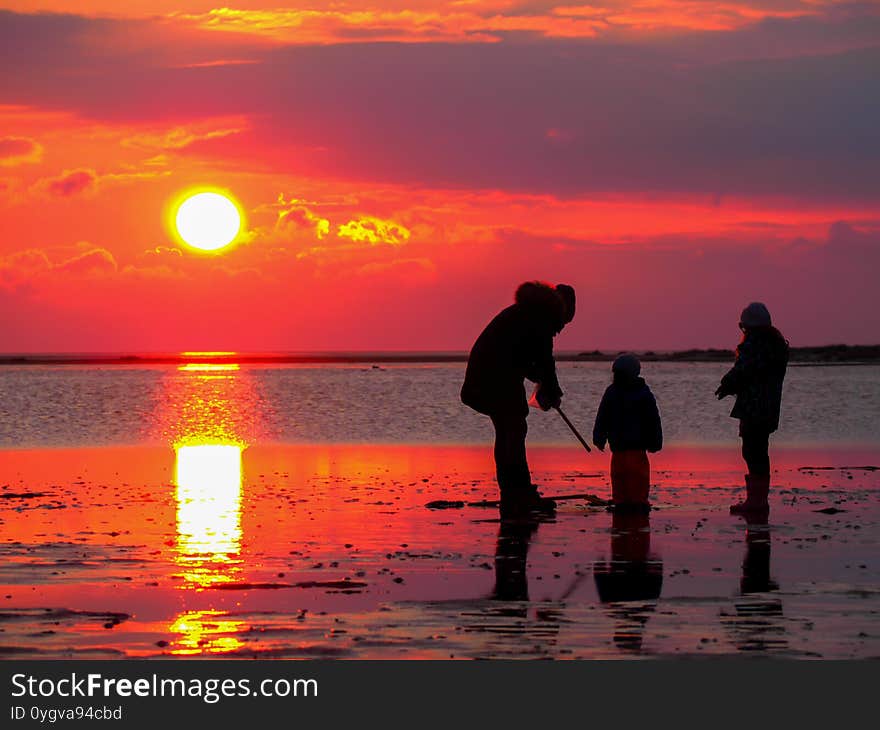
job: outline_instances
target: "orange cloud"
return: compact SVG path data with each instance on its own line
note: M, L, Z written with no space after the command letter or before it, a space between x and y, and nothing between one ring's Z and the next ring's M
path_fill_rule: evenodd
M84 242L68 249L56 263L52 261L46 251L39 249L28 249L15 252L0 259L0 288L13 289L45 275L57 272L67 276L113 273L117 272L117 263L112 253L105 248L92 246Z
M283 196L279 196L279 203L285 206L279 212L276 226L276 230L282 230L290 226L312 230L319 241L330 233L330 221L312 212L307 206L295 201L284 203Z
M51 263L44 251L36 249L29 249L22 251L16 252L5 257L0 257L0 288L12 290L27 282L36 275L51 268Z
M371 245L386 244L398 246L408 242L412 232L404 226L391 220L385 220L370 216L348 221L338 227L337 234L339 238L347 238L355 242L366 242Z
M0 166L9 167L30 163L35 163L41 160L44 149L39 143L32 139L26 137L10 136L0 137Z
M511 15L496 14L485 16L472 9L451 11L442 6L436 9L422 10L403 9L390 11L374 8L354 10L322 9L289 9L259 10L216 8L204 13L174 13L172 19L189 23L201 29L261 36L280 43L307 44L389 41L404 42L435 41L499 41L501 33L516 31L534 32L555 37L592 37L604 23L581 17L558 17L551 14Z
M759 0L716 2L701 0L607 0L599 4L542 2L533 3L524 11L515 2L472 1L420 3L420 9L367 7L352 10L329 3L326 7L259 9L221 7L196 13L174 12L167 17L170 21L187 23L204 30L253 35L286 44L344 43L375 41L415 42L420 41L501 41L505 34L515 32L531 33L550 38L584 38L630 30L645 31L668 29L713 30L733 30L766 18L793 18L820 14L825 7L837 4L834 0L795 0L781 7L768 8Z
M237 119L231 122L232 126L220 128L212 128L208 125L204 124L194 126L179 126L164 130L139 132L120 141L123 146L138 149L159 151L183 149L197 142L223 138L242 133L246 128L246 121L242 119Z
M103 248L93 248L70 258L53 267L54 270L81 274L98 273L113 273L118 269L114 256L107 250Z

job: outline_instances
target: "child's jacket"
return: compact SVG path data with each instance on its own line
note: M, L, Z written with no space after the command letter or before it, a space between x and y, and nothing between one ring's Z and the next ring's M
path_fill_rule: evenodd
M657 453L662 447L662 426L655 398L642 377L629 380L616 380L606 389L597 413L593 434L593 442L604 449L606 442L610 444L612 452L631 450L643 450Z

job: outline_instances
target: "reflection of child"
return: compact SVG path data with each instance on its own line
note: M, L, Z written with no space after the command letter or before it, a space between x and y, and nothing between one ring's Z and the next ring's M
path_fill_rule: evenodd
M597 413L593 434L593 442L602 451L608 442L612 450L611 471L613 508L643 510L649 508L648 499L650 480L650 467L647 452L658 452L662 447L662 430L660 417L654 395L640 375L640 362L633 354L623 354L612 365L613 381L605 391Z

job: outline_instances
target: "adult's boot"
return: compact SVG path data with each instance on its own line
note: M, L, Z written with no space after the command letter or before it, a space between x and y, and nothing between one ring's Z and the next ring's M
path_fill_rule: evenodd
M770 476L746 474L745 478L746 486L746 500L730 507L730 514L747 515L757 515L766 516L769 512L768 498L770 482Z

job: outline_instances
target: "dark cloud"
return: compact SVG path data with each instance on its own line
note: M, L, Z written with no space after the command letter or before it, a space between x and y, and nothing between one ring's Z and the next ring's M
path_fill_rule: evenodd
M252 131L211 147L218 154L243 154L275 166L315 174L331 168L339 176L421 185L494 188L572 195L609 191L701 192L716 195L774 195L843 200L875 200L880 191L880 95L871 93L880 74L880 15L855 6L820 19L767 20L736 32L679 34L675 43L662 40L537 40L488 44L342 44L323 47L285 47L251 51L262 63L194 68L168 68L141 47L129 51L119 43L113 52L83 44L96 36L158 32L150 21L86 21L75 17L2 15L0 49L10 39L0 77L6 101L70 108L87 117L115 121L193 118L238 114L252 118Z
M34 190L61 197L68 197L80 194L94 189L97 183L98 178L94 170L87 169L78 169L65 172L57 177L45 178L38 181L34 186Z
M12 136L0 137L0 166L13 166L24 163L38 161L42 155L43 149L39 143L32 139L24 137Z

